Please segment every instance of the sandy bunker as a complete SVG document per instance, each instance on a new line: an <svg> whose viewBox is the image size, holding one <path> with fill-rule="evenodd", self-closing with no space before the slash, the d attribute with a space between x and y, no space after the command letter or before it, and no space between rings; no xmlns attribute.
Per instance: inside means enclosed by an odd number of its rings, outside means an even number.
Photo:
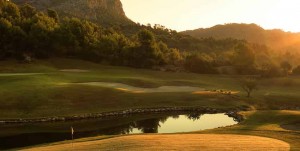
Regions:
<svg viewBox="0 0 300 151"><path fill-rule="evenodd" d="M144 88L132 86L120 83L101 82L90 82L86 83L75 83L73 84L82 85L97 86L109 88L112 88L123 91L135 93L149 93L166 92L191 92L204 91L205 89L197 87L187 86L163 86L156 88Z"/></svg>

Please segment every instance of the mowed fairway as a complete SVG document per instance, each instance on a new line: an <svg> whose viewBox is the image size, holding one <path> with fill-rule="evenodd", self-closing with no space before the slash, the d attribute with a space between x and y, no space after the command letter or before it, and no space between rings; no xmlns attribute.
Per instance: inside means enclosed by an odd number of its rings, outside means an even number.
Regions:
<svg viewBox="0 0 300 151"><path fill-rule="evenodd" d="M253 93L252 98L247 98L245 93L240 86L239 81L244 76L222 75L205 75L189 73L183 73L163 72L150 70L121 67L105 66L85 61L66 59L50 59L46 61L40 61L30 64L20 64L14 61L8 61L0 62L0 105L0 119L33 118L64 116L68 116L115 111L132 108L165 107L209 107L218 109L223 108L252 107L259 109L282 109L300 107L299 97L300 77L294 77L267 79L261 79L259 82L259 90ZM119 88L93 85L91 83L118 83L128 86ZM212 90L232 91L231 95L224 95ZM186 91L187 88L198 88L209 91L204 91L192 90L198 92ZM155 90L155 93L140 93L140 90ZM135 88L137 93L133 93L123 88ZM170 88L176 88L176 92L169 91ZM185 91L177 89L184 87Z"/></svg>
<svg viewBox="0 0 300 151"><path fill-rule="evenodd" d="M251 108L253 110L239 113L246 117L244 121L237 125L229 127L197 132L197 135L176 134L172 135L137 135L101 140L97 138L90 140L75 140L74 150L103 150L107 149L114 150L168 150L218 150L263 150L263 146L270 150L299 150L300 144L299 119L300 95L299 91L300 83L300 76L295 76L264 79L260 79L258 83L259 89L253 93L251 98L247 98L238 81L245 76L229 75L205 75L189 73L177 73L109 66L105 66L84 61L68 59L50 59L30 64L19 64L13 61L0 62L0 96L0 120L11 119L69 116L116 111L127 109L157 107L208 107L218 109L229 109L243 107ZM170 91L162 92L140 93L141 90L156 90L162 87L167 88L199 88L195 90L186 92L174 92ZM50 145L44 148L39 147L33 150L72 150L70 142L59 142L63 144L54 146ZM21 130L13 128L9 130L0 131L0 137L9 134L19 134ZM99 83L105 84L118 83L117 87L100 86ZM232 91L231 95L219 93L221 91ZM28 128L26 132L35 132L40 130ZM98 85L90 85L95 83ZM138 91L139 93L131 93Z"/></svg>
<svg viewBox="0 0 300 151"><path fill-rule="evenodd" d="M172 150L176 150L180 151L185 150L205 150L209 151L213 150L220 151L244 150L251 151L263 150L274 151L286 151L290 150L290 146L288 143L278 140L269 138L253 136L241 135L228 135L206 134L176 134L172 135L137 135L118 137L114 138L95 141L83 142L76 143L72 144L66 144L43 147L40 147L32 149L28 149L26 150L39 151L49 151L74 150L114 150L137 151L142 151Z"/></svg>

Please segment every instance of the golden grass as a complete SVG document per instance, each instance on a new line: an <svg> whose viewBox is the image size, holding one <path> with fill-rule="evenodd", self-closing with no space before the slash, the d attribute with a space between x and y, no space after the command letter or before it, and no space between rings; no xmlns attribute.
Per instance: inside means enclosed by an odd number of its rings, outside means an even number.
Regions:
<svg viewBox="0 0 300 151"><path fill-rule="evenodd" d="M290 145L287 143L279 140L263 137L254 136L246 135L235 135L213 134L175 134L171 135L133 135L113 138L101 140L84 142L80 142L72 144L65 144L42 147L39 147L31 149L25 149L32 151L44 151L83 150L116 150L141 151L174 150L186 150L191 151L195 150L220 151L243 150L252 151L257 150L280 151L286 151L290 150Z"/></svg>

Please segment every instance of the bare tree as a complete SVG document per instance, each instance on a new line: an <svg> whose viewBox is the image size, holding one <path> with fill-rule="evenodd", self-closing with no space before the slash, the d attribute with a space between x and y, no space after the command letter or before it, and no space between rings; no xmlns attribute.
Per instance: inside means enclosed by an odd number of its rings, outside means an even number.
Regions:
<svg viewBox="0 0 300 151"><path fill-rule="evenodd" d="M253 78L246 78L242 80L241 83L242 88L246 91L248 99L249 98L250 98L253 91L256 90L257 90L257 80Z"/></svg>

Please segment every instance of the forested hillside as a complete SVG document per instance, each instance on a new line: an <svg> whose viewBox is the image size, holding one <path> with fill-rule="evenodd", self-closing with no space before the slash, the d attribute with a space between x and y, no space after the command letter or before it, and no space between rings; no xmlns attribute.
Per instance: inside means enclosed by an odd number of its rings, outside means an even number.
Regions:
<svg viewBox="0 0 300 151"><path fill-rule="evenodd" d="M278 29L270 30L266 30L259 26L255 24L227 24L223 25L217 25L210 28L202 28L194 30L190 30L182 32L184 34L190 35L197 38L205 38L212 37L218 39L232 38L237 39L246 40L252 43L256 43L266 45L274 49L279 50L291 50L291 51L295 50L300 51L300 33L296 33L286 32L283 31Z"/></svg>
<svg viewBox="0 0 300 151"><path fill-rule="evenodd" d="M113 26L106 26L96 22L91 22L89 17L83 19L71 17L47 7L48 3L52 6L75 5L80 5L77 3L71 3L64 0L60 1L31 1L29 2L40 7L38 9L28 4L20 5L4 0L0 0L0 58L3 59L15 58L21 61L29 62L35 59L43 59L53 57L72 57L91 61L104 64L116 65L176 71L187 71L199 73L249 74L259 74L267 76L274 75L285 75L291 71L292 65L296 67L296 63L292 61L290 54L286 54L276 53L266 45L251 43L244 40L240 40L229 38L225 39L205 38L197 39L166 28L160 25L143 25L135 24L121 25L115 24L111 18ZM113 1L98 0L94 7L99 7L109 8L108 4ZM118 16L126 17L122 12ZM114 13L108 13L110 17ZM90 1L85 0L85 2L94 2Z"/></svg>
<svg viewBox="0 0 300 151"><path fill-rule="evenodd" d="M2 59L14 57L20 60L31 60L31 58L39 58L41 59L55 56L68 57L75 57L101 63L105 63L115 65L123 65L137 67L144 67L149 68L153 66L168 64L175 64L176 62L182 60L178 50L168 48L167 45L162 42L157 41L152 33L147 30L141 30L132 37L127 37L122 34L117 32L111 28L105 28L97 24L85 20L81 20L77 18L67 18L61 19L55 10L48 9L46 13L40 12L35 8L27 4L20 6L18 6L13 3L2 0L0 2L0 24L1 38L0 43L1 57Z"/></svg>

